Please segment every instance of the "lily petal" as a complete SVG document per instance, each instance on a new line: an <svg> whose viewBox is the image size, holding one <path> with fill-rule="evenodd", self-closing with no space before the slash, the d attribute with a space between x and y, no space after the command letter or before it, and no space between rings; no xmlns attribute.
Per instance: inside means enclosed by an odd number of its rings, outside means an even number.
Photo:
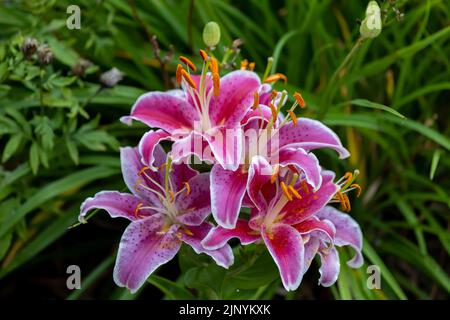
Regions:
<svg viewBox="0 0 450 320"><path fill-rule="evenodd" d="M300 223L293 226L299 233L303 235L320 232L325 234L328 242L333 243L334 236L336 231L334 226L332 222L328 220L320 220L316 217L312 217L306 220L305 220Z"/></svg>
<svg viewBox="0 0 450 320"><path fill-rule="evenodd" d="M199 226L211 212L210 197L210 182L209 173L201 173L190 179L188 182L190 189L189 195L187 191L182 193L176 198L176 202L178 210L183 213L176 218L180 223L191 226Z"/></svg>
<svg viewBox="0 0 450 320"><path fill-rule="evenodd" d="M212 124L218 126L224 126L228 128L232 128L237 126L243 118L248 110L252 105L254 92L259 90L260 84L260 79L256 73L249 71L238 70L229 73L220 79L220 93L218 98L213 97L209 107L209 113Z"/></svg>
<svg viewBox="0 0 450 320"><path fill-rule="evenodd" d="M282 222L287 224L294 225L299 223L305 220L320 210L329 202L336 192L338 188L333 182L335 176L333 172L323 170L321 174L322 176L322 182L320 188L314 192L311 186L307 184L297 183L294 188L297 189L301 197L301 199L294 198L293 201L288 202L283 209L284 215Z"/></svg>
<svg viewBox="0 0 450 320"><path fill-rule="evenodd" d="M212 250L223 247L230 239L234 238L238 238L242 245L247 245L255 242L262 237L249 227L248 222L249 221L241 220L238 220L234 229L227 229L219 226L212 228L203 240L202 245L206 248Z"/></svg>
<svg viewBox="0 0 450 320"><path fill-rule="evenodd" d="M262 230L262 236L269 251L278 267L283 285L287 291L296 290L300 285L304 272L304 246L302 238L296 229L291 226L284 224L277 224L272 226L268 231L265 227Z"/></svg>
<svg viewBox="0 0 450 320"><path fill-rule="evenodd" d="M236 170L240 163L242 152L242 130L240 127L228 128L222 126L214 128L202 133L204 138L208 143L216 161L225 169L230 170Z"/></svg>
<svg viewBox="0 0 450 320"><path fill-rule="evenodd" d="M324 250L319 250L318 252L321 259L321 266L319 270L320 274L319 284L323 286L328 287L334 284L338 278L340 270L340 264L338 252L334 246L331 247Z"/></svg>
<svg viewBox="0 0 450 320"><path fill-rule="evenodd" d="M248 174L239 169L235 171L228 170L224 170L221 166L216 164L213 167L211 171L211 207L213 216L216 222L221 226L225 228L234 228L236 224L243 199L246 189Z"/></svg>
<svg viewBox="0 0 450 320"><path fill-rule="evenodd" d="M189 182L190 180L199 174L198 171L193 169L188 165L184 163L181 163L177 164L173 164L169 175L172 188L173 192L177 192L185 187L185 183Z"/></svg>
<svg viewBox="0 0 450 320"><path fill-rule="evenodd" d="M166 263L172 259L180 249L181 242L176 236L176 229L172 230L173 228L166 232L162 231L165 224L165 220L163 216L158 213L148 218L132 222L125 231L122 237L119 247L116 263L114 269L114 280L118 286L127 287L133 294L137 291L151 274L154 271L161 265Z"/></svg>
<svg viewBox="0 0 450 320"><path fill-rule="evenodd" d="M182 232L181 239L186 243L192 247L197 254L204 253L212 257L218 265L228 269L228 267L232 265L234 261L234 256L231 247L227 244L215 249L206 249L201 243L201 242L213 227L210 223L206 222L198 226L190 226L185 228L187 232Z"/></svg>
<svg viewBox="0 0 450 320"><path fill-rule="evenodd" d="M195 109L184 99L176 95L162 92L151 92L140 96L132 108L130 116L122 117L121 121L126 124L131 124L131 120L138 120L152 127L160 128L170 133L178 130L183 130L187 131L193 128L194 122L198 120L198 115Z"/></svg>
<svg viewBox="0 0 450 320"><path fill-rule="evenodd" d="M137 148L126 147L120 149L121 167L123 178L129 190L138 197L146 200L157 206L160 206L160 201L156 195L147 189L155 190L159 191L158 187L149 178L161 185L164 178L162 171L156 172L149 170L145 170L145 173L140 171L146 166L141 162L141 158ZM165 162L166 156L161 146L156 146L153 154L155 158L154 165L160 165Z"/></svg>
<svg viewBox="0 0 450 320"><path fill-rule="evenodd" d="M260 156L254 156L252 160L248 173L248 178L247 191L249 197L257 208L261 211L265 210L268 205L266 198L262 192L261 193L263 186L271 180L271 175L273 171L272 167L269 163L264 157Z"/></svg>
<svg viewBox="0 0 450 320"><path fill-rule="evenodd" d="M100 191L92 197L87 198L81 205L80 210L80 214L78 218L81 223L86 223L85 217L88 211L95 209L103 209L107 211L112 218L123 217L133 221L139 219L139 216L149 216L155 213L151 210L147 209L139 209L139 215L135 213L138 206L142 204L142 200L134 195L126 193L120 193L116 191Z"/></svg>
<svg viewBox="0 0 450 320"><path fill-rule="evenodd" d="M284 166L293 165L304 172L307 183L311 185L316 190L320 186L322 182L321 169L319 162L315 155L307 152L301 148L285 148L280 150L278 155L279 157L279 163Z"/></svg>
<svg viewBox="0 0 450 320"><path fill-rule="evenodd" d="M207 142L200 133L192 132L186 136L176 140L172 146L171 154L173 159L173 163L179 163L185 161L190 161L189 157L193 156L197 157L200 161L204 161L210 163L214 163L215 160L208 142Z"/></svg>
<svg viewBox="0 0 450 320"><path fill-rule="evenodd" d="M163 130L159 130L155 131L151 130L144 134L139 143L139 151L141 158L142 163L148 166L153 170L156 171L157 169L155 165L155 150L161 141L166 140L170 140L171 135ZM159 163L156 165L160 165L163 163Z"/></svg>
<svg viewBox="0 0 450 320"><path fill-rule="evenodd" d="M279 144L280 148L287 147L299 147L308 151L320 148L331 148L338 152L341 159L348 157L350 154L347 149L344 148L338 136L329 128L320 122L319 121L305 118L298 118L296 126L291 120L279 129Z"/></svg>
<svg viewBox="0 0 450 320"><path fill-rule="evenodd" d="M363 243L362 238L362 233L360 228L358 224L350 215L343 213L331 206L326 206L316 214L321 219L326 219L330 221L334 224L336 231L335 235L334 242L337 246L341 246L350 245L356 252L354 257L346 263L351 267L356 268L361 267L364 261L364 259L361 253Z"/></svg>

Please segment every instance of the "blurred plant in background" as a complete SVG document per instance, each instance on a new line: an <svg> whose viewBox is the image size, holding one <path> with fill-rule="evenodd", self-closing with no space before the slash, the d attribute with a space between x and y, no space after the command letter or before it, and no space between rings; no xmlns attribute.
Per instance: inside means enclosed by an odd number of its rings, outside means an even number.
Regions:
<svg viewBox="0 0 450 320"><path fill-rule="evenodd" d="M168 299L217 298L269 299L279 295L287 299L350 298L365 299L448 298L450 293L449 264L450 243L449 196L449 139L450 13L447 3L441 0L414 1L398 0L379 1L380 11L366 11L368 3L361 1L265 1L185 0L181 1L133 0L75 1L81 7L81 29L66 29L67 8L73 1L3 1L0 10L0 237L0 296L78 298L115 298L164 297ZM112 283L111 276L114 253L124 224L120 221L111 222L104 214L99 214L85 227L67 229L74 224L82 199L104 188L123 190L118 155L119 145L136 145L146 127L128 128L118 122L143 92L173 88L176 62L172 57L181 55L200 61L196 53L203 47L204 37L226 55L226 68L235 69L246 59L250 60L258 73L263 74L270 55L271 73L281 72L287 75L288 83L277 82L277 88L301 92L307 104L301 115L320 119L337 131L352 154L348 161L339 161L327 150L317 154L324 166L338 172L344 172L358 166L365 191L361 200L354 200L351 215L360 223L366 237L363 251L367 264L380 266L382 281L381 290L368 290L366 269L352 270L342 263L341 275L336 285L328 289L317 286L317 274L305 276L301 290L289 293L282 291L276 268L269 256L248 248L235 249L236 263L230 270L224 270L184 247L178 259L160 269L143 290L132 296ZM65 287L66 266L79 263L83 272L82 289L71 292ZM221 39L218 44L202 32L204 25L212 19L220 25ZM370 19L379 18L382 24L382 33L371 31ZM342 261L349 260L348 251L340 250Z"/></svg>

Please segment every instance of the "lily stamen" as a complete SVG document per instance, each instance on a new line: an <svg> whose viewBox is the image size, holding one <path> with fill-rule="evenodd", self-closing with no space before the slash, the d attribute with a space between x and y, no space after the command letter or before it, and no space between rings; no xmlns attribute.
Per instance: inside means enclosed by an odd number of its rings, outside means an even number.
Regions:
<svg viewBox="0 0 450 320"><path fill-rule="evenodd" d="M179 59L182 63L183 62L191 71L196 72L197 69L195 65L192 61L187 58L183 56L180 56Z"/></svg>
<svg viewBox="0 0 450 320"><path fill-rule="evenodd" d="M183 68L181 64L179 64L177 65L176 74L176 82L180 85L182 81L182 72Z"/></svg>
<svg viewBox="0 0 450 320"><path fill-rule="evenodd" d="M255 66L255 62L251 62L250 64L249 62L249 70L252 71L254 70Z"/></svg>
<svg viewBox="0 0 450 320"><path fill-rule="evenodd" d="M254 99L252 109L255 110L258 108L260 99L259 94L257 91L255 91L253 97L254 95Z"/></svg>
<svg viewBox="0 0 450 320"><path fill-rule="evenodd" d="M278 177L279 173L279 169L280 169L279 165L275 165L273 168L273 173L272 173L270 181L271 181L271 184L275 183L275 182Z"/></svg>
<svg viewBox="0 0 450 320"><path fill-rule="evenodd" d="M283 74L279 73L278 73L271 75L266 78L264 82L265 83L273 83L279 80L283 80L285 84L286 82L287 84L287 77Z"/></svg>
<svg viewBox="0 0 450 320"><path fill-rule="evenodd" d="M295 190L293 186L289 185L288 188L291 194L295 195L293 196L300 200L302 199L302 196L297 192L299 191Z"/></svg>
<svg viewBox="0 0 450 320"><path fill-rule="evenodd" d="M190 86L194 89L198 89L197 88L195 83L189 74L186 70L182 69L181 72L181 74L183 78L187 83Z"/></svg>
<svg viewBox="0 0 450 320"><path fill-rule="evenodd" d="M280 184L281 187L284 194L288 199L290 201L294 200L293 199L292 195L291 195L289 190L285 183L282 181Z"/></svg>
<svg viewBox="0 0 450 320"><path fill-rule="evenodd" d="M293 95L293 96L298 104L301 108L305 108L305 102L302 96L299 92L295 92Z"/></svg>
<svg viewBox="0 0 450 320"><path fill-rule="evenodd" d="M241 61L240 65L240 69L242 70L246 70L248 65L248 61L249 60L245 59Z"/></svg>

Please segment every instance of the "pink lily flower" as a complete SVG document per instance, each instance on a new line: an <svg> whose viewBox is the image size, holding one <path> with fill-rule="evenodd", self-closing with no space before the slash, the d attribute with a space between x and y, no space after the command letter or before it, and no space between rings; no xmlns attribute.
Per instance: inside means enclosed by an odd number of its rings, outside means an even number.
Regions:
<svg viewBox="0 0 450 320"><path fill-rule="evenodd" d="M319 283L324 286L331 286L337 279L340 268L338 253L335 246L344 246L349 245L355 249L356 254L347 264L354 268L362 266L363 258L361 253L362 245L362 235L358 224L349 216L326 204L337 201L335 197L348 199L345 192L359 187L348 187L349 181L339 184L333 182L335 175L330 171L321 171L322 183L316 191L307 183L304 174L298 175L291 172L282 178L278 176L277 181L271 183L271 177L260 173L272 166L262 157L257 157L249 169L249 195L255 206L251 212L250 221L239 219L234 229L227 229L220 226L213 228L202 242L204 247L210 249L221 248L230 238L238 238L243 246L260 241L265 244L278 267L283 284L286 290L294 290L298 288L316 253L320 256L321 262Z"/></svg>
<svg viewBox="0 0 450 320"><path fill-rule="evenodd" d="M170 165L170 160L166 162L167 156L159 145L155 150L155 165L161 167L159 171L154 172L143 164L137 149L128 147L121 149L121 164L124 181L132 194L113 191L104 191L97 193L94 197L86 199L81 206L79 220L85 223L85 216L89 210L97 208L106 210L113 218L122 217L131 221L121 239L114 271L114 279L117 285L129 288L132 293L136 292L146 280L159 266L168 262L175 256L183 242L191 246L197 254L205 253L213 258L218 265L227 268L232 264L234 258L230 247L226 245L212 250L206 249L201 245L201 241L213 226L204 220L210 214L209 181L209 173L200 174L185 164ZM166 167L172 168L166 173Z"/></svg>
<svg viewBox="0 0 450 320"><path fill-rule="evenodd" d="M153 152L156 145L163 140L173 141L172 152L173 161L177 163L188 156L195 155L203 161L215 161L227 169L234 170L238 167L242 146L240 123L251 106L253 99L253 93L260 88L260 79L256 73L244 70L233 71L220 79L217 60L213 57L208 57L205 52L201 51L204 61L201 76L191 76L189 71L197 68L185 57L180 58L188 67L187 71L179 64L177 71L177 80L182 86L184 90L171 90L167 92L151 92L140 96L132 108L130 116L122 117L121 121L129 125L133 119L160 130L148 132L141 140L140 147L144 162L149 166L153 168L154 157ZM205 147L209 147L211 155L204 153Z"/></svg>
<svg viewBox="0 0 450 320"><path fill-rule="evenodd" d="M285 119L272 119L273 113L267 105L260 104L258 109L250 110L243 119L244 138L254 135L251 139L244 140L243 149L245 159L249 159L246 165L244 160L237 170L227 170L218 165L214 165L211 174L211 198L212 214L219 225L226 228L235 228L241 206L246 194L249 190L249 183L251 176L249 169L259 156L270 162L271 166L264 175L284 175L289 168L293 168L304 175L306 182L312 186L315 190L320 187L322 180L321 170L318 159L309 151L320 148L331 148L338 152L341 159L349 156L349 152L345 149L337 135L330 129L318 121L305 118L295 118L289 121L289 116L294 116L291 111ZM266 95L261 95L268 104L272 103Z"/></svg>

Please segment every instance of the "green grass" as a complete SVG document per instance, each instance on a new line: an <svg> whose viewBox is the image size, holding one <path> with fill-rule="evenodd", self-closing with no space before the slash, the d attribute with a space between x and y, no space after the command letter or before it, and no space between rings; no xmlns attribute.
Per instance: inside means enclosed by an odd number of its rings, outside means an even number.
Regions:
<svg viewBox="0 0 450 320"><path fill-rule="evenodd" d="M319 289L329 297L337 299L442 299L450 297L449 259L450 151L449 103L450 75L450 8L445 0L393 1L405 16L399 22L388 0L381 3L386 11L382 33L379 37L358 43L359 31L358 19L364 19L365 1L270 1L266 0L234 1L217 0L175 1L112 0L98 1L7 1L0 9L0 213L0 283L11 284L21 272L44 266L52 260L51 250L59 246L79 260L91 261L82 292L55 296L70 299L88 297L125 299L135 298L122 289L111 290L112 253L117 242L107 242L95 259L79 250L66 228L75 223L79 205L84 198L102 189L123 189L118 163L118 145L135 145L145 129L129 128L119 124L119 117L127 113L138 95L146 91L165 89L159 62L153 55L148 35L157 35L163 56L173 44L174 57L165 68L173 78L178 55L186 55L199 63L198 50L203 47L201 33L204 24L211 20L218 22L223 33L219 51L238 37L245 41L240 56L256 62L256 71L263 75L268 56L275 58L271 71L285 73L289 79L286 89L290 92L300 90L308 106L298 115L321 119L335 130L352 153L348 160L340 161L331 153L319 153L320 160L339 175L358 167L363 191L362 197L352 200L352 215L360 224L365 237L364 254L367 263L357 271L348 268L343 261L340 279L331 289ZM205 268L180 261L180 269L187 268L183 277L163 277L164 271L150 278L147 286L139 293L157 294L159 289L167 299L188 298L197 293L188 287L207 281L194 272L194 268ZM20 61L20 43L26 35L49 43L56 60L43 74L26 61ZM272 279L262 280L244 271L235 277L248 277L246 281L267 281L240 294L242 298L273 298L280 283ZM125 72L125 80L115 88L106 90L97 95L99 73L114 66ZM286 298L314 299L319 297L316 290L317 272L312 270L300 289ZM66 7L76 2L82 9L82 30L65 29ZM91 60L95 65L84 78L71 80L70 69L80 56ZM365 267L372 263L381 268L381 290L367 290ZM217 291L210 289L203 297L230 297L225 285ZM0 297L8 292L0 285ZM235 270L222 277L229 280ZM120 228L112 239L119 240ZM96 226L100 234L107 227ZM191 21L188 13L193 3ZM27 64L25 71L17 66ZM42 103L42 91L47 99Z"/></svg>

